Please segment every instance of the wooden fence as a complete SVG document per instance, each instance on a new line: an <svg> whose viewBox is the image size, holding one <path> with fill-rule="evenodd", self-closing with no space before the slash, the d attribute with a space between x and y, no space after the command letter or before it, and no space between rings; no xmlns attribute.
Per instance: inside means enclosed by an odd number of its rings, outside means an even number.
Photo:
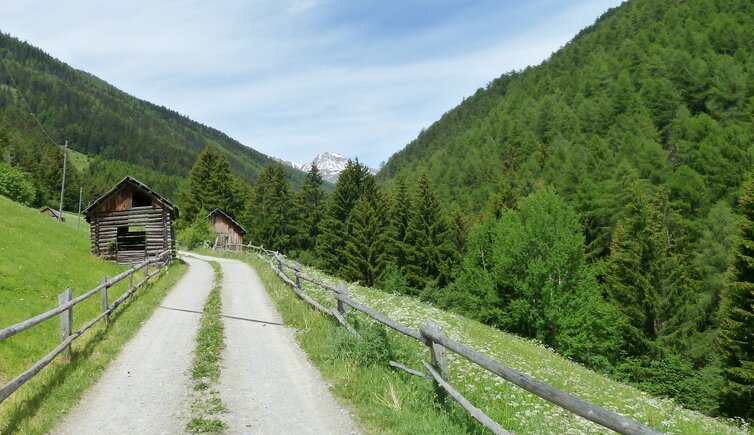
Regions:
<svg viewBox="0 0 754 435"><path fill-rule="evenodd" d="M21 322L11 325L0 330L0 341L4 340L33 327L55 316L60 316L60 344L28 369L0 389L0 404L20 387L36 375L53 360L62 353L70 353L71 343L102 319L109 324L109 315L138 289L159 272L164 265L169 263L172 257L170 249L153 256L110 279L104 276L98 286L77 297L72 299L72 289L68 288L58 295L58 307ZM73 315L73 306L99 293L101 298L101 313L76 331L72 331ZM121 281L128 279L128 290L110 305L108 301L108 289ZM144 268L144 278L134 285L133 280L134 273ZM156 264L156 269L150 273L149 268L151 264Z"/></svg>
<svg viewBox="0 0 754 435"><path fill-rule="evenodd" d="M373 319L429 347L432 362L422 361L427 374L391 360L390 366L417 376L433 380L441 394L447 394L459 403L470 415L495 434L508 434L509 432L474 406L448 382L448 364L445 351L451 351L494 374L560 407L595 423L623 434L657 434L661 433L649 427L559 390L526 374L505 365L467 346L444 335L442 328L431 319L417 331L406 326L348 297L348 288L342 283L335 286L302 273L300 266L288 261L279 253L249 244L236 246L254 250L258 253L270 256L267 260L275 273L286 283L292 287L298 296L318 310L333 317L350 331L357 334L355 330L346 320L347 306L361 312ZM301 291L301 279L331 291L337 303L337 309L328 309ZM288 269L292 271L292 279L283 270Z"/></svg>

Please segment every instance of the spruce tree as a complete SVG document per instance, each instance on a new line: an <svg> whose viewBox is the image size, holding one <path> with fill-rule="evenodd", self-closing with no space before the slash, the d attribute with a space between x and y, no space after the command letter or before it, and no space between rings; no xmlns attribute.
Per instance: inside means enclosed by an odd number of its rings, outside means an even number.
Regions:
<svg viewBox="0 0 754 435"><path fill-rule="evenodd" d="M388 246L389 262L396 266L396 270L402 269L406 263L406 236L410 216L411 202L408 188L404 179L401 176L396 182L395 188L390 197L389 218L389 225L387 241Z"/></svg>
<svg viewBox="0 0 754 435"><path fill-rule="evenodd" d="M626 214L616 226L613 232L609 255L606 262L606 289L608 299L624 313L627 328L624 332L627 350L631 355L643 355L652 350L659 350L655 345L658 339L674 334L684 326L686 312L684 308L688 302L691 283L685 266L689 260L685 255L685 223L661 190L652 200L637 179L628 184L625 199Z"/></svg>
<svg viewBox="0 0 754 435"><path fill-rule="evenodd" d="M364 195L357 202L348 219L348 225L351 230L345 249L345 256L346 260L343 270L344 277L351 280L359 281L367 286L372 286L381 279L385 268L385 227L383 218L378 209L379 205L375 204L368 195Z"/></svg>
<svg viewBox="0 0 754 435"><path fill-rule="evenodd" d="M439 287L446 286L451 277L447 259L451 251L448 236L448 223L434 190L430 184L428 176L425 172L420 179L415 192L406 235L407 254L406 265L407 280L415 292L423 291L429 284Z"/></svg>
<svg viewBox="0 0 754 435"><path fill-rule="evenodd" d="M345 169L340 175L333 194L328 201L325 214L321 222L320 231L316 243L316 252L320 262L320 267L327 272L341 276L346 261L344 248L349 239L350 233L349 216L359 198L367 191L374 195L376 191L375 179L369 172L368 168L358 162L349 161Z"/></svg>
<svg viewBox="0 0 754 435"><path fill-rule="evenodd" d="M719 341L725 364L724 374L725 382L721 392L722 400L722 408L727 414L748 419L754 419L754 179L750 179L745 185L738 206L741 232L735 250L735 259L729 273L729 277L723 291L721 305L721 322Z"/></svg>
<svg viewBox="0 0 754 435"><path fill-rule="evenodd" d="M234 218L243 208L243 196L241 195L243 182L231 173L229 159L208 146L200 154L189 174L188 198L186 199L187 205L184 211L185 221L192 221L199 210L211 210L219 208Z"/></svg>
<svg viewBox="0 0 754 435"><path fill-rule="evenodd" d="M290 242L291 236L290 220L291 210L290 187L285 177L285 171L281 164L276 164L267 167L260 172L253 190L252 199L249 203L248 214L251 218L251 237L254 243L260 244L270 249L281 251L287 251L291 246Z"/></svg>
<svg viewBox="0 0 754 435"><path fill-rule="evenodd" d="M301 250L313 250L320 231L319 227L323 214L324 192L322 188L323 179L320 174L317 165L313 164L304 179L301 189L296 198L295 203L294 229L295 237L295 247Z"/></svg>

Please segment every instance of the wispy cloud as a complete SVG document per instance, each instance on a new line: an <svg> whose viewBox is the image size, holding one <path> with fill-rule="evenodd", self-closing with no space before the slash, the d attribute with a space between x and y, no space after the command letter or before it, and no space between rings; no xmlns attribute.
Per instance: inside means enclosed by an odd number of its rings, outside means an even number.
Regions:
<svg viewBox="0 0 754 435"><path fill-rule="evenodd" d="M92 73L134 95L171 108L218 129L260 151L294 161L308 161L321 151L339 152L377 166L468 95L505 72L541 62L618 0L537 0L526 2L487 0L471 2L417 0L413 2L357 2L330 0L276 0L168 1L134 0L126 3L83 0L68 2L34 0L0 3L0 30L32 43L73 66Z"/></svg>

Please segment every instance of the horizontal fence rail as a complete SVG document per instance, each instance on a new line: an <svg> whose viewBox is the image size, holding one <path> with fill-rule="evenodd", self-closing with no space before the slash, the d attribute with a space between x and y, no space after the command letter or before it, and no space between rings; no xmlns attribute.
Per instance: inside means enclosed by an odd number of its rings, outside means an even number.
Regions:
<svg viewBox="0 0 754 435"><path fill-rule="evenodd" d="M63 352L70 352L71 343L102 319L109 324L109 315L138 289L148 282L148 280L158 274L163 266L169 263L172 257L170 250L166 250L154 257L149 258L110 279L103 277L100 285L71 300L72 289L67 289L58 296L59 306L46 312L7 327L0 329L0 341L4 340L29 329L55 316L60 316L61 324L61 343L41 359L0 389L0 404L20 387L31 379ZM101 293L102 309L100 314L76 331L71 331L73 307L98 293ZM111 304L108 303L107 291L110 287L128 278L129 289ZM144 268L144 279L133 285L133 275ZM150 273L149 268L151 264L156 264L156 269Z"/></svg>
<svg viewBox="0 0 754 435"><path fill-rule="evenodd" d="M348 297L348 290L302 274L300 266L290 262L281 254L258 246L237 244L228 246L256 251L261 258L269 263L275 273L287 284L291 286L300 298L324 313L332 316L355 333L357 332L343 318L344 310L335 311L325 307L301 291L300 280L306 281L331 291L339 306L346 305L391 328L428 346L432 356L432 364L422 361L428 374L423 373L391 360L390 366L423 378L432 379L443 394L448 394L462 406L470 415L495 434L509 434L506 430L473 405L448 383L448 370L445 349L450 350L482 368L564 409L602 426L623 434L661 434L654 429L559 390L526 374L505 365L467 346L444 335L441 328L431 320L418 331L410 328ZM294 280L284 273L284 268L293 270ZM271 258L267 259L261 255L266 255Z"/></svg>

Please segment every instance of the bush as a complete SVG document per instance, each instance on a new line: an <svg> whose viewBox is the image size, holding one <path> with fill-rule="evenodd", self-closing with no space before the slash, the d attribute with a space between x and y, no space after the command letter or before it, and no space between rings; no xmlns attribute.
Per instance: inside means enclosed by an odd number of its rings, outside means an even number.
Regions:
<svg viewBox="0 0 754 435"><path fill-rule="evenodd" d="M201 212L197 214L195 219L190 226L185 229L178 234L178 241L181 247L188 250L195 249L202 246L206 247L210 247L215 238L215 235L206 217L206 212Z"/></svg>
<svg viewBox="0 0 754 435"><path fill-rule="evenodd" d="M0 162L0 195L5 196L14 201L26 205L30 205L34 200L36 195L36 191L33 184L27 179L24 173L5 163Z"/></svg>

